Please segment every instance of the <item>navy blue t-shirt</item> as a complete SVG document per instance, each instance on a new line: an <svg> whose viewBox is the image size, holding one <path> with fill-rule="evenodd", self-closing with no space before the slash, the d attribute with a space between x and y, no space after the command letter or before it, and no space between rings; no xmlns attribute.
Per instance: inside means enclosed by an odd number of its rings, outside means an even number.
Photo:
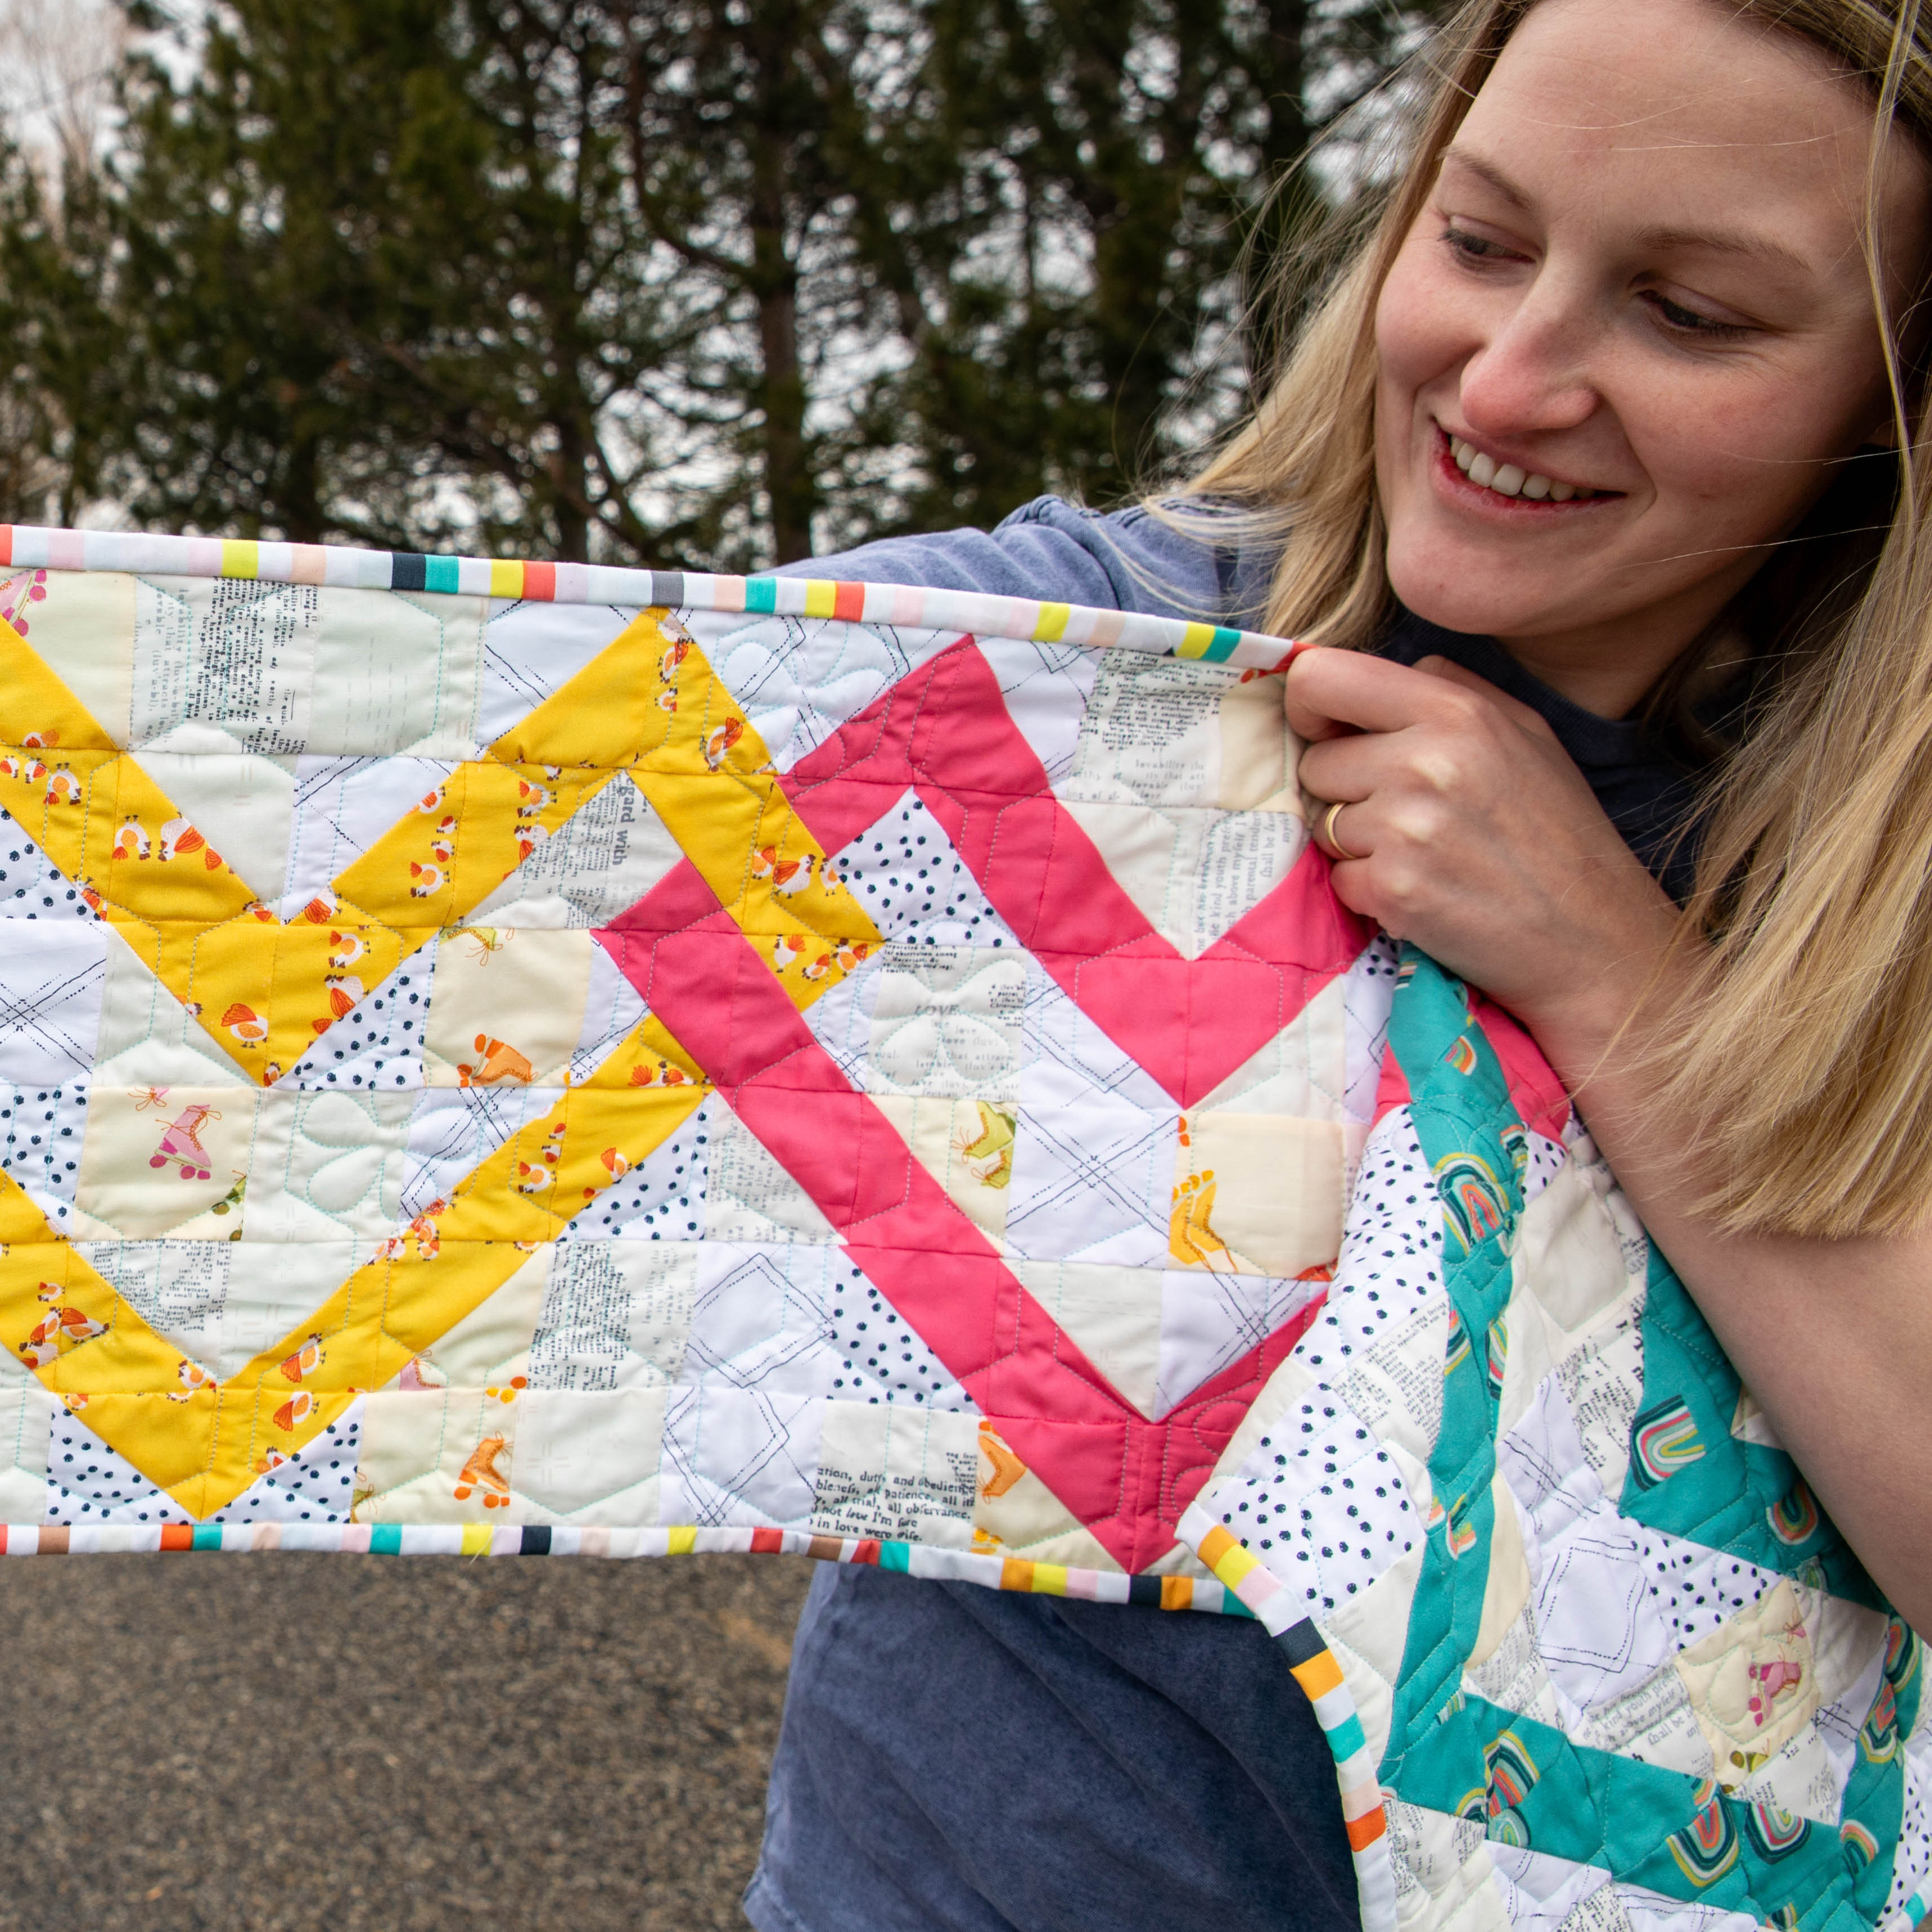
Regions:
<svg viewBox="0 0 1932 1932"><path fill-rule="evenodd" d="M760 1863L744 1904L759 1932L1138 1932L1152 1924L1198 1922L1222 1932L1338 1932L1358 1924L1354 1881L1330 1749L1274 1642L1252 1621L1004 1593L829 1564L815 1576L797 1634ZM1138 508L1106 517L1042 497L994 530L890 541L792 567L788 574L940 586L1255 625L1265 586L1266 563L1181 536ZM1696 783L1641 723L1596 717L1529 676L1490 639L1447 632L1405 612L1380 647L1403 663L1440 653L1484 676L1544 716L1633 848L1682 896L1688 859L1667 859Z"/></svg>

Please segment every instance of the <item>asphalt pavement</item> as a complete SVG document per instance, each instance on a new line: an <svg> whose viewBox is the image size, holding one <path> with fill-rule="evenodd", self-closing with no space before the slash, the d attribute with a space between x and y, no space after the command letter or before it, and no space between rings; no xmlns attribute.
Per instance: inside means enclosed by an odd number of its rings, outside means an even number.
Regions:
<svg viewBox="0 0 1932 1932"><path fill-rule="evenodd" d="M743 1927L736 1902L754 1862L793 1630L810 1572L802 1560L712 1556L652 1561L364 1558L278 1554L0 1558L0 1616L10 1694L0 1700L0 1928L39 1932L441 1932L456 1926L567 1932Z"/></svg>

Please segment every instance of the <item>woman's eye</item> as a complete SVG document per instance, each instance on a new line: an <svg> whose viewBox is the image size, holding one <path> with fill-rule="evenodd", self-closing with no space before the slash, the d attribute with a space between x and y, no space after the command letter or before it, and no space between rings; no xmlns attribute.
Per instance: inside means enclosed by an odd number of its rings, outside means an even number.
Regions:
<svg viewBox="0 0 1932 1932"><path fill-rule="evenodd" d="M1492 262L1516 259L1514 252L1498 243L1448 224L1441 238L1453 254L1468 262Z"/></svg>
<svg viewBox="0 0 1932 1932"><path fill-rule="evenodd" d="M1655 290L1647 291L1643 297L1670 331L1708 340L1734 339L1748 333L1744 326L1720 321L1674 302Z"/></svg>

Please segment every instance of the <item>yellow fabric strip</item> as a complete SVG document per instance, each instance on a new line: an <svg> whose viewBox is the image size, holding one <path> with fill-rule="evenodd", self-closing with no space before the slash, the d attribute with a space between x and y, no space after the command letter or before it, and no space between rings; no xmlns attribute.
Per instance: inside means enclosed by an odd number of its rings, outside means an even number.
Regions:
<svg viewBox="0 0 1932 1932"><path fill-rule="evenodd" d="M683 640L663 610L653 608L644 611L592 661L489 748L489 758L499 763L624 768L647 756L664 740L673 716L659 702L666 686L661 674L666 658Z"/></svg>
<svg viewBox="0 0 1932 1932"><path fill-rule="evenodd" d="M502 1285L597 1195L676 1132L710 1090L674 1039L648 1016L584 1085L568 1089L554 1108L487 1157L454 1189L447 1202L422 1214L326 1302L243 1367L221 1389L224 1401L262 1393L270 1424L296 1394L356 1394L382 1386ZM210 1471L182 1504L199 1516L221 1507L255 1479L259 1444L246 1458ZM311 1440L344 1404L272 1430L272 1445L291 1454ZM673 1064L692 1077L673 1085L662 1081L661 1062ZM320 1350L311 1366L302 1353L312 1337ZM145 1470L146 1466L118 1440L114 1445ZM650 1076L650 1084L633 1083L634 1071Z"/></svg>
<svg viewBox="0 0 1932 1932"><path fill-rule="evenodd" d="M11 624L0 619L0 739L18 745L32 735L39 746L56 751L56 763L63 761L69 752L86 749L117 752L120 748L62 680L59 680ZM46 737L50 728L58 732L57 745Z"/></svg>
<svg viewBox="0 0 1932 1932"><path fill-rule="evenodd" d="M807 580L805 588L805 614L808 617L824 619L835 616L837 585L835 581L820 580Z"/></svg>
<svg viewBox="0 0 1932 1932"><path fill-rule="evenodd" d="M690 645L665 685L676 700L660 744L632 776L676 842L802 1010L837 984L884 941L843 881L827 875L826 854L796 814L771 770L769 754L753 726L694 646Z"/></svg>
<svg viewBox="0 0 1932 1932"><path fill-rule="evenodd" d="M663 611L644 611L587 666L477 761L464 764L284 925L14 629L0 622L0 801L250 1078L269 1084L290 1070L338 1016L345 974L370 989L442 926L458 922L612 778L616 770L663 743L673 718L659 704L666 652L692 649ZM226 574L254 575L256 545L230 542L224 548Z"/></svg>
<svg viewBox="0 0 1932 1932"><path fill-rule="evenodd" d="M360 948L353 966L363 985L373 988L434 934L433 928L398 934L346 904L320 922L300 918L286 927L244 913L206 928L174 921L154 928L115 922L157 977L198 1011L202 1024L255 1081L269 1085L296 1065L337 1016L328 1003L328 980L352 944Z"/></svg>
<svg viewBox="0 0 1932 1932"><path fill-rule="evenodd" d="M490 595L493 597L520 599L524 594L524 566L521 561L492 561L490 566Z"/></svg>
<svg viewBox="0 0 1932 1932"><path fill-rule="evenodd" d="M339 1418L359 1394L384 1384L508 1280L568 1219L680 1127L710 1090L662 1024L648 1016L588 1084L566 1091L556 1108L486 1160L460 1185L445 1213L420 1217L332 1296L218 1388L153 1329L43 1216L16 1182L0 1174L0 1342L86 1418L88 1426L198 1519L224 1508L278 1458L293 1456ZM666 1063L693 1076L673 1085L662 1082ZM526 1192L532 1173L545 1177L541 1193ZM647 1072L651 1084L633 1084L634 1071Z"/></svg>
<svg viewBox="0 0 1932 1932"><path fill-rule="evenodd" d="M608 768L567 768L489 761L460 764L449 775L431 805L405 814L334 881L340 897L388 926L434 928L459 923L536 848L617 775Z"/></svg>
<svg viewBox="0 0 1932 1932"><path fill-rule="evenodd" d="M0 1174L0 1193L6 1198L9 1241L0 1258L0 1342L14 1362L32 1366L45 1386L58 1392L182 1391L180 1352L160 1336L70 1242L56 1232L11 1177ZM80 1320L62 1324L59 1311L73 1310ZM26 1226L30 1217L39 1227L31 1236Z"/></svg>
<svg viewBox="0 0 1932 1932"><path fill-rule="evenodd" d="M466 1556L487 1556L492 1552L494 1531L486 1523L466 1523L462 1526L461 1553Z"/></svg>
<svg viewBox="0 0 1932 1932"><path fill-rule="evenodd" d="M1035 633L1036 640L1043 642L1057 641L1063 637L1071 615L1071 607L1064 603L1048 603L1042 604Z"/></svg>
<svg viewBox="0 0 1932 1932"><path fill-rule="evenodd" d="M697 1532L695 1526L674 1526L668 1532L668 1554L682 1555L691 1553L694 1550Z"/></svg>
<svg viewBox="0 0 1932 1932"><path fill-rule="evenodd" d="M254 580L259 577L259 545L256 542L232 539L223 541L221 574L225 578Z"/></svg>

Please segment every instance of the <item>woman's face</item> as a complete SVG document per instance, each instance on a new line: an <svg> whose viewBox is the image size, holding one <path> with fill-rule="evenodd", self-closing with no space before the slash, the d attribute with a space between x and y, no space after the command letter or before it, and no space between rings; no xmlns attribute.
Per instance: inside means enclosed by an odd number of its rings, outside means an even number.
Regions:
<svg viewBox="0 0 1932 1932"><path fill-rule="evenodd" d="M1739 23L1709 0L1544 0L1511 37L1444 157L1438 181L1393 266L1378 305L1377 472L1392 586L1409 608L1453 630L1496 634L1528 668L1593 710L1620 716L1738 589L1861 444L1890 436L1882 351L1858 238L1871 109L1804 44ZM1916 281L1924 248L1928 172L1915 150L1894 136L1880 202L1890 258Z"/></svg>

